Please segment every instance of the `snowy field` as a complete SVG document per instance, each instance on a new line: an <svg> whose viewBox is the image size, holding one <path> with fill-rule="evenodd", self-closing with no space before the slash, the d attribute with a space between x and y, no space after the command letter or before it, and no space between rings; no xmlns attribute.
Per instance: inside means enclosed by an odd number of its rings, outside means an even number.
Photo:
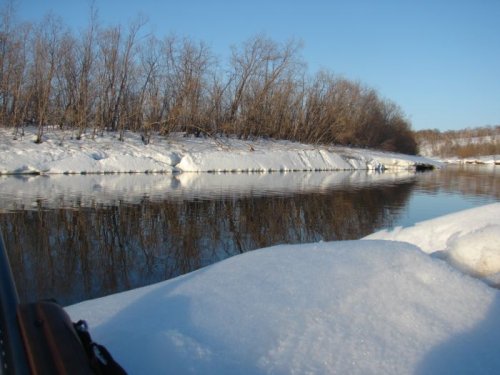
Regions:
<svg viewBox="0 0 500 375"><path fill-rule="evenodd" d="M245 253L183 276L154 285L74 305L67 308L73 319L87 318L95 340L106 345L121 364L132 374L429 374L500 374L500 358L498 344L500 337L500 291L469 275L479 276L494 284L500 270L500 202L423 222L408 228L379 232L362 240L278 246Z"/></svg>
<svg viewBox="0 0 500 375"><path fill-rule="evenodd" d="M413 169L418 165L427 165L439 166L438 162L422 157L338 147L313 146L284 141L265 140L245 141L229 138L196 138L173 134L168 137L153 136L150 145L144 145L138 133L126 133L124 142L117 141L118 133L106 133L93 139L88 135L81 140L74 139L71 132L48 128L42 144L34 144L36 128L26 128L24 137L13 138L13 129L0 129L0 174L56 174L152 172L171 173L171 172L274 171L346 170L375 169Z"/></svg>

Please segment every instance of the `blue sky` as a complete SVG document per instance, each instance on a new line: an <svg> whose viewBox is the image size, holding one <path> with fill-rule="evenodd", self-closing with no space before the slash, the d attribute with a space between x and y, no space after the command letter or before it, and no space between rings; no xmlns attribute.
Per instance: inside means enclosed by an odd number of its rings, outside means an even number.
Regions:
<svg viewBox="0 0 500 375"><path fill-rule="evenodd" d="M324 68L377 89L380 94L400 105L411 121L414 129L436 128L442 130L500 124L500 0L361 0L329 1L309 0L305 1L283 0L167 0L95 0L101 24L126 24L140 13L146 16L149 21L146 27L160 37L172 33L206 42L217 56L224 60L229 54L231 45L237 45L252 36L262 33L277 41L284 41L293 38L303 41L302 57L306 62L310 73ZM39 20L50 10L64 19L66 23L77 30L86 27L89 11L90 0L17 0L17 16L23 20Z"/></svg>

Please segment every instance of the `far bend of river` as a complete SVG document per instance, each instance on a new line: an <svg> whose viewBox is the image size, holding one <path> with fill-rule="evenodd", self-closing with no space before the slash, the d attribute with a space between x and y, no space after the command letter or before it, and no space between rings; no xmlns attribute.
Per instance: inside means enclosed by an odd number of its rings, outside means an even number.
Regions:
<svg viewBox="0 0 500 375"><path fill-rule="evenodd" d="M358 239L380 229L403 226L463 209L500 201L500 167L449 167L442 170L424 173L400 172L375 173L363 171L226 174L190 173L171 175L125 174L101 175L0 176L0 226L9 255L21 300L25 302L46 298L54 298L64 305L158 282L195 270L240 253L277 244Z"/></svg>

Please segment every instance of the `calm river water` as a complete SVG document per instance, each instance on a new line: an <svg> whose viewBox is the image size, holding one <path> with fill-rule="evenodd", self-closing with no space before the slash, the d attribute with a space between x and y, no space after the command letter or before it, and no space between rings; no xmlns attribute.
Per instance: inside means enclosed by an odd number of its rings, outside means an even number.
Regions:
<svg viewBox="0 0 500 375"><path fill-rule="evenodd" d="M180 275L240 253L277 244L352 239L357 239L383 228L412 225L416 222L479 205L500 201L500 167L449 167L438 171L422 173L315 172L307 173L137 175L101 175L0 177L0 225L22 302L53 297L64 305L154 283Z"/></svg>

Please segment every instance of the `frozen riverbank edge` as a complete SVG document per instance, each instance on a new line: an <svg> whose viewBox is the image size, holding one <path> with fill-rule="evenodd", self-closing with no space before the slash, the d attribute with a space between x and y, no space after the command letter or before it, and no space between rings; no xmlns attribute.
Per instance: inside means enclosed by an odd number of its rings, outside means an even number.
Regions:
<svg viewBox="0 0 500 375"><path fill-rule="evenodd" d="M13 129L0 129L0 174L82 174L117 173L163 173L186 172L250 172L295 171L365 170L436 168L442 165L438 161L423 157L361 149L302 144L287 141L265 140L240 140L233 138L203 138L185 137L181 134L172 134L167 137L153 136L150 143L146 145L142 142L140 134L127 132L123 141L118 141L118 133L105 133L101 136L84 135L81 140L74 139L72 132L55 129L47 129L41 144L34 143L36 128L30 126L24 130L24 136L14 139Z"/></svg>
<svg viewBox="0 0 500 375"><path fill-rule="evenodd" d="M329 374L447 374L464 373L487 374L500 372L500 360L497 343L500 337L500 292L468 274L476 273L493 281L500 273L500 202L422 222L411 227L379 232L363 240L326 242L298 245L281 245L242 254L172 280L67 307L73 319L87 318L96 341L108 346L115 357L131 374L161 374L167 372L179 374L293 374L306 373Z"/></svg>

